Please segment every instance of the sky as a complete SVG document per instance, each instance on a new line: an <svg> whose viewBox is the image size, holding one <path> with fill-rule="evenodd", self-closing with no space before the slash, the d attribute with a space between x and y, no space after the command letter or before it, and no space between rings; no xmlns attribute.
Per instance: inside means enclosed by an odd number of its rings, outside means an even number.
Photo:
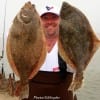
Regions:
<svg viewBox="0 0 100 100"><path fill-rule="evenodd" d="M72 5L79 9L85 14L89 21L96 35L100 38L100 12L99 14L100 10L100 0L29 0L34 4L35 4L37 11L40 12L42 7L45 5L56 5L59 11L60 11L61 6L63 1L67 2ZM10 28L14 18L19 11L21 7L26 3L24 2L30 1L28 0L0 0L0 54L1 56L2 47L3 41L2 43L3 32L5 33L4 35L5 41L4 41L6 45L7 34L8 36L9 30Z"/></svg>
<svg viewBox="0 0 100 100"><path fill-rule="evenodd" d="M100 6L100 1L98 0L41 0L43 1L39 0L30 0L32 3L36 5L36 10L37 8L38 12L41 10L42 6L51 4L56 5L59 11L63 1L65 1L71 4L79 9L85 14L93 28L96 33L96 36L97 34L100 38L100 27L99 29L100 23L100 12L99 14ZM15 16L19 11L22 6L23 6L25 2L30 1L28 0L0 0L0 13L1 11L0 20L1 25L0 32L0 37L1 37L3 32L5 31L6 36L7 35L9 31L10 27ZM6 5L6 17L5 14L5 3ZM5 29L4 26L4 15L5 17Z"/></svg>

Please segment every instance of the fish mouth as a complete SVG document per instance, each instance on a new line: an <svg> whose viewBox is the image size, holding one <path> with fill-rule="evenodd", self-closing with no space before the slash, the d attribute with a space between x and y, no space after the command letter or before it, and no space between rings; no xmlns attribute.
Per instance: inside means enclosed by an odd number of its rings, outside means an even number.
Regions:
<svg viewBox="0 0 100 100"><path fill-rule="evenodd" d="M25 4L21 9L18 15L17 16L18 20L24 24L30 24L28 23L32 22L33 17L34 15L35 9L35 5L33 4L30 3L32 2L29 2L25 3Z"/></svg>
<svg viewBox="0 0 100 100"><path fill-rule="evenodd" d="M31 22L32 20L33 15L32 12L26 9L21 12L20 13L20 19L23 23L27 24Z"/></svg>

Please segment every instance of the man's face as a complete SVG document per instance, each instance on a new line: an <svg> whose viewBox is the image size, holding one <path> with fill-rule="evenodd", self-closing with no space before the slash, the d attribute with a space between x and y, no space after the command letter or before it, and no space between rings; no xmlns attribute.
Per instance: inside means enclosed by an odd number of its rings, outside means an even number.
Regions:
<svg viewBox="0 0 100 100"><path fill-rule="evenodd" d="M46 36L50 36L58 34L59 30L59 21L60 23L59 18L60 20L59 16L56 15L51 13L47 13L42 16L41 17L42 23Z"/></svg>

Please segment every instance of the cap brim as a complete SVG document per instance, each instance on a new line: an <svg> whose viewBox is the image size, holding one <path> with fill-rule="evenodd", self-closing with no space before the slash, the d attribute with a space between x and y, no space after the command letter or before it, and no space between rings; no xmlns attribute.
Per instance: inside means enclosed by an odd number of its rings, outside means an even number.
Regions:
<svg viewBox="0 0 100 100"><path fill-rule="evenodd" d="M60 15L58 13L50 12L45 12L40 15L41 16L42 16L48 13L54 14L58 16Z"/></svg>

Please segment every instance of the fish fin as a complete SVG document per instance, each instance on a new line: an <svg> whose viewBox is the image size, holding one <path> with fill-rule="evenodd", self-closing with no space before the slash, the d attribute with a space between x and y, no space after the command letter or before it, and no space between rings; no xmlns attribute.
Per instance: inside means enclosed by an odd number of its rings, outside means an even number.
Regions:
<svg viewBox="0 0 100 100"><path fill-rule="evenodd" d="M42 50L40 58L38 62L35 67L36 69L34 71L34 68L31 74L30 73L29 79L31 79L36 75L44 61L46 56L46 51L47 53L46 48L46 43L44 35L43 37L43 41L44 41Z"/></svg>
<svg viewBox="0 0 100 100"><path fill-rule="evenodd" d="M59 38L58 43L58 51L63 60L68 64L75 70L76 70L76 68L73 62L71 61L69 57L65 51L61 42Z"/></svg>
<svg viewBox="0 0 100 100"><path fill-rule="evenodd" d="M82 87L84 76L83 78L83 73L75 73L75 76L74 74L73 79L68 89L70 91L75 91Z"/></svg>
<svg viewBox="0 0 100 100"><path fill-rule="evenodd" d="M6 52L7 50L7 57L12 69L17 76L20 77L20 76L17 69L15 64L11 55L11 50L9 49L11 48L10 45L9 41L10 43L9 39L10 41L10 36L8 36L7 43L6 47L7 46Z"/></svg>

